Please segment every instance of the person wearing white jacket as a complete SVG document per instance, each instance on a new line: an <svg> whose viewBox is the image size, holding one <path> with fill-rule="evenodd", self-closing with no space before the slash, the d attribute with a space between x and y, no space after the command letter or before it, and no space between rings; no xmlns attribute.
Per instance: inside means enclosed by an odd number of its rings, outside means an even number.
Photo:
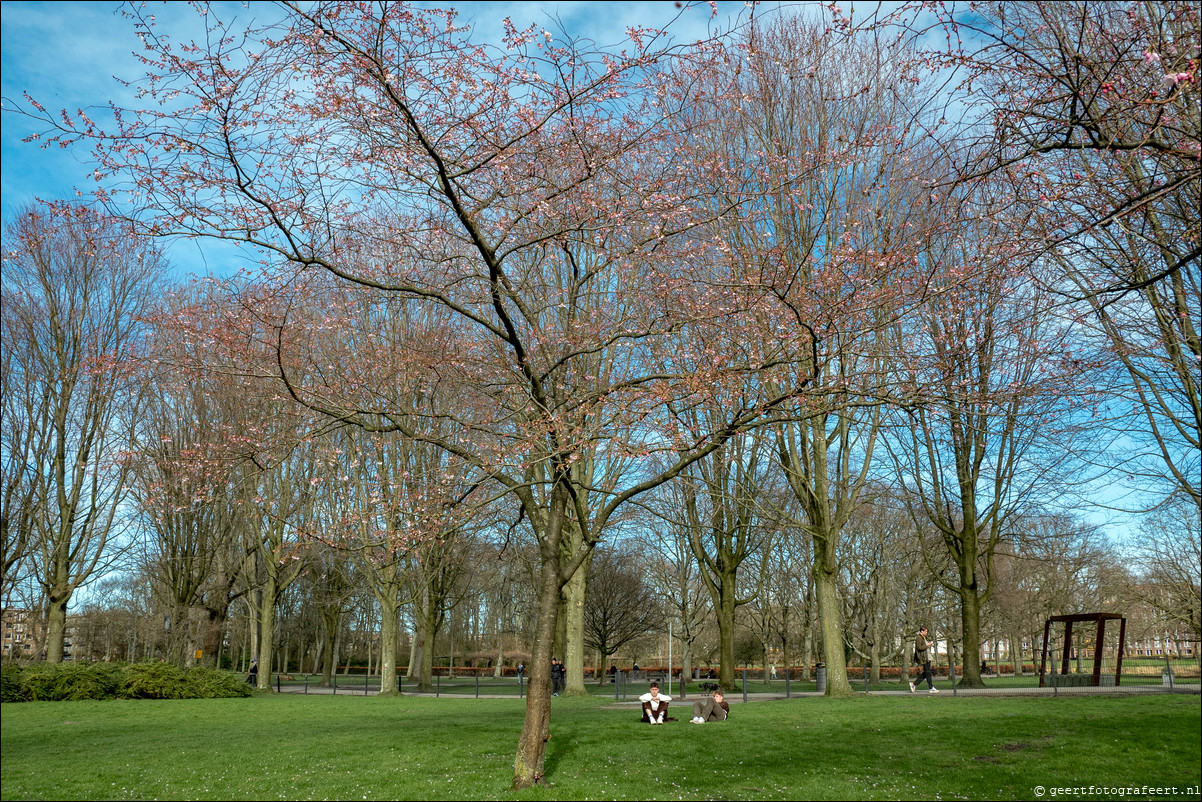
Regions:
<svg viewBox="0 0 1202 802"><path fill-rule="evenodd" d="M666 713L671 700L671 696L659 694L659 687L656 682L652 682L648 692L638 697L642 705L643 715L641 721L655 725L662 725L666 719Z"/></svg>

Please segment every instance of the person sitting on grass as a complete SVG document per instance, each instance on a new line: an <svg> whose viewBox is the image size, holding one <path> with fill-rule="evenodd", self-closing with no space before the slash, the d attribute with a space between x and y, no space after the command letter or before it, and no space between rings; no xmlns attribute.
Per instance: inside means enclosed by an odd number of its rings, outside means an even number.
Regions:
<svg viewBox="0 0 1202 802"><path fill-rule="evenodd" d="M722 690L717 690L708 699L695 701L693 706L694 712L692 723L702 724L711 721L725 721L729 715L729 704L724 701Z"/></svg>
<svg viewBox="0 0 1202 802"><path fill-rule="evenodd" d="M643 713L641 721L652 724L662 724L667 720L666 713L671 697L667 695L660 695L658 683L652 682L648 692L639 697Z"/></svg>

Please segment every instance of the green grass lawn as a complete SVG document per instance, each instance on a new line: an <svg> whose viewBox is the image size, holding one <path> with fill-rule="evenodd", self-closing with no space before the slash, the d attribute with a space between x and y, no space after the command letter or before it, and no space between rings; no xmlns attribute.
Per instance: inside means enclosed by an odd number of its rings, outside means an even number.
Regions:
<svg viewBox="0 0 1202 802"><path fill-rule="evenodd" d="M27 703L3 705L0 720L0 796L4 799L823 799L1031 799L1036 786L1175 786L1197 800L1202 773L1202 701L1191 695L1037 698L909 696L810 699L735 704L728 723L690 725L688 709L675 711L681 720L658 728L639 724L633 706L616 708L606 698L555 699L546 765L551 786L513 793L508 789L523 706L517 699L445 699L398 697L259 695L251 699ZM1071 798L1115 798L1100 791Z"/></svg>

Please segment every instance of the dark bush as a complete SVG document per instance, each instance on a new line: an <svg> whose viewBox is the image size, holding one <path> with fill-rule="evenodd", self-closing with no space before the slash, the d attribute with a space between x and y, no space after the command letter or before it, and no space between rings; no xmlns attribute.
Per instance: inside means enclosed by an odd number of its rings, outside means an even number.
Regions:
<svg viewBox="0 0 1202 802"><path fill-rule="evenodd" d="M118 693L121 698L138 699L170 699L195 698L186 680L185 672L174 664L164 663L135 663L126 667Z"/></svg>
<svg viewBox="0 0 1202 802"><path fill-rule="evenodd" d="M241 676L224 671L201 667L196 667L189 670L186 674L186 681L192 692L192 698L225 698L248 697L253 695L253 689L244 680Z"/></svg>
<svg viewBox="0 0 1202 802"><path fill-rule="evenodd" d="M23 670L18 664L7 663L0 666L0 702L11 702L24 701L21 684Z"/></svg>
<svg viewBox="0 0 1202 802"><path fill-rule="evenodd" d="M120 665L102 663L71 662L61 664L41 663L30 665L21 671L21 696L23 700L41 701L98 700L113 698L120 680Z"/></svg>
<svg viewBox="0 0 1202 802"><path fill-rule="evenodd" d="M166 699L231 698L252 696L253 691L238 674L199 667L185 671L170 663L99 663L69 662L64 664L36 663L31 665L5 664L2 668L2 702L32 701L52 701L125 698L130 699Z"/></svg>

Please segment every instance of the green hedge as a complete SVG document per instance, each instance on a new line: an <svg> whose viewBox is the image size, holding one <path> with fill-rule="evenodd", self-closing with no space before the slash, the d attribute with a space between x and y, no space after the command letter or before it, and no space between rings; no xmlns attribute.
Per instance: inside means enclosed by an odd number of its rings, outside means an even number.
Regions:
<svg viewBox="0 0 1202 802"><path fill-rule="evenodd" d="M136 663L132 664L71 662L61 664L41 663L24 666L5 664L0 671L0 699L4 702L31 701L57 701L87 699L187 699L245 697L254 692L236 673L199 667L185 670L169 663Z"/></svg>

